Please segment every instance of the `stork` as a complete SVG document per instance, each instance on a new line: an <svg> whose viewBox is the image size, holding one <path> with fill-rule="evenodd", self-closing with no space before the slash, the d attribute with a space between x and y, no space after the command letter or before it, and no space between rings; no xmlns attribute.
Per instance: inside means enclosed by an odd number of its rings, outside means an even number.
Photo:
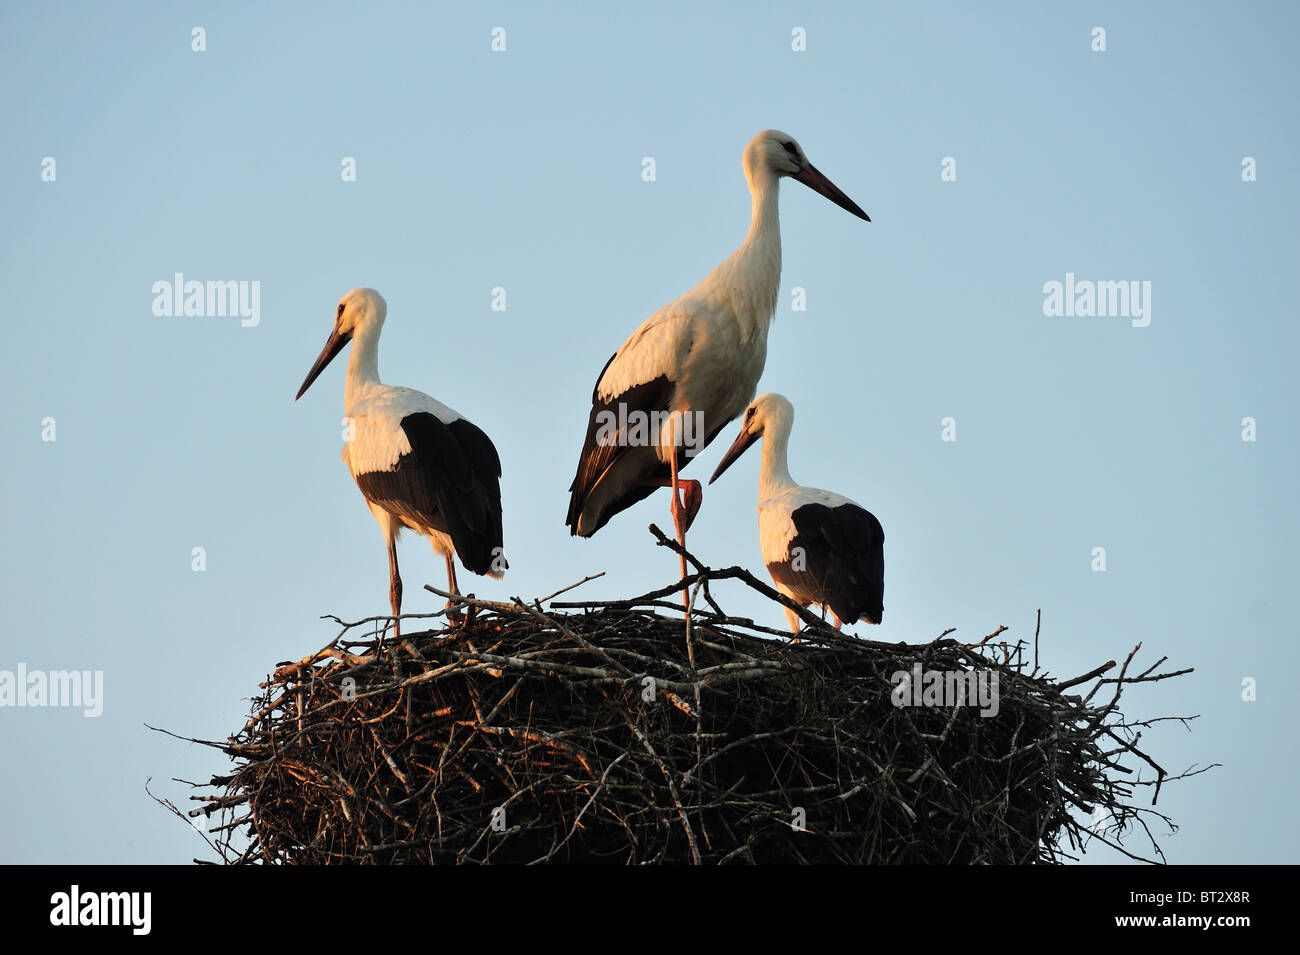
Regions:
<svg viewBox="0 0 1300 955"><path fill-rule="evenodd" d="M755 135L743 152L743 167L752 197L752 216L748 234L740 247L691 290L648 317L608 361L595 383L586 437L573 482L566 522L572 534L590 538L615 515L664 486L672 488L670 507L679 545L698 511L703 493L699 481L679 479L680 470L753 400L765 362L769 327L775 313L781 264L777 190L781 177L791 176L865 221L871 221L866 213L809 162L799 144L787 134L768 129ZM682 576L686 577L686 557L681 557Z"/></svg>
<svg viewBox="0 0 1300 955"><path fill-rule="evenodd" d="M837 631L844 622L863 621L879 625L883 615L884 531L876 517L853 501L837 493L798 485L788 473L787 451L794 415L793 405L782 395L766 392L747 408L740 432L710 479L710 485L761 436L763 443L759 480L758 518L761 555L778 590L802 606L818 603L831 611ZM800 617L787 607L786 616L795 635L800 632Z"/></svg>
<svg viewBox="0 0 1300 955"><path fill-rule="evenodd" d="M458 556L468 571L500 579L508 565L504 559L499 455L487 435L459 413L420 391L382 384L378 372L378 342L387 311L385 299L374 289L356 288L338 303L332 332L294 399L298 400L345 345L352 342L344 393L347 436L341 455L387 541L394 634L399 636L402 589L395 544L403 527L429 538L433 550L445 559L450 593L459 594L452 556Z"/></svg>

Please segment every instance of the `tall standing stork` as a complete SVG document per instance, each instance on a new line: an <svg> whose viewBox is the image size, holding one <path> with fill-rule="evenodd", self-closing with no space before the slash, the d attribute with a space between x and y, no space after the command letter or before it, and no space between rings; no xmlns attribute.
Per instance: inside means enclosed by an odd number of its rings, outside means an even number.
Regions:
<svg viewBox="0 0 1300 955"><path fill-rule="evenodd" d="M566 522L572 534L589 538L614 516L664 486L672 488L670 507L679 545L698 511L703 496L699 482L679 479L680 470L753 400L765 362L768 330L775 313L781 265L778 195L779 180L789 175L864 220L871 221L866 213L809 162L799 144L788 134L768 129L755 135L743 152L743 167L752 197L752 216L748 234L740 247L691 290L648 317L608 361L595 385L586 437L573 481ZM685 557L681 558L682 575L686 575Z"/></svg>
<svg viewBox="0 0 1300 955"><path fill-rule="evenodd" d="M388 308L382 296L371 288L352 289L338 304L331 334L294 398L298 400L345 345L352 343L345 386L344 401L348 439L341 454L387 541L390 576L390 594L395 636L400 634L401 585L395 541L404 527L430 539L434 552L445 557L450 593L459 594L452 556L473 573L500 579L508 565L504 559L499 456L489 436L457 412L420 391L382 384L378 372L378 342Z"/></svg>
<svg viewBox="0 0 1300 955"><path fill-rule="evenodd" d="M801 605L818 604L831 610L837 630L844 622L863 621L879 625L883 616L884 530L875 515L838 493L797 485L788 472L787 451L794 415L793 405L783 395L768 393L757 398L746 411L741 430L710 479L710 485L758 438L764 439L759 479L758 523L762 557L778 590ZM787 607L786 616L795 635L800 632L800 617Z"/></svg>

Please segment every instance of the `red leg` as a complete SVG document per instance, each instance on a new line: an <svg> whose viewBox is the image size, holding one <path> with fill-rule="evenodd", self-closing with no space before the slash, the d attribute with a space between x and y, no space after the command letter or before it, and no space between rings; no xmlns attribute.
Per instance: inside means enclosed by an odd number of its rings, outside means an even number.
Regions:
<svg viewBox="0 0 1300 955"><path fill-rule="evenodd" d="M702 501L702 484L696 480L680 479L678 471L678 454L675 448L670 460L670 479L659 479L646 482L655 486L666 486L671 489L670 510L674 525L678 544L685 550L685 534L693 522L700 509ZM688 572L684 555L679 555L682 578L684 580ZM684 606L689 606L689 595L687 589L683 587L682 596Z"/></svg>
<svg viewBox="0 0 1300 955"><path fill-rule="evenodd" d="M670 508L674 509L674 522L676 526L680 516L683 531L689 529L700 509L702 501L702 484L698 481L677 477L674 471L674 476L667 479L651 480L644 482L649 486L674 488L674 503L670 503ZM675 484L672 477L676 477Z"/></svg>
<svg viewBox="0 0 1300 955"><path fill-rule="evenodd" d="M689 529L698 513L702 503L702 484L696 480L679 479L679 484L682 494L682 505L685 512L684 517L685 529Z"/></svg>
<svg viewBox="0 0 1300 955"><path fill-rule="evenodd" d="M679 486L683 482L679 482L677 453L675 449L671 459L671 498L670 509L675 526L678 545L684 549L686 530L695 516L689 512L679 497ZM679 555L682 580L685 580L688 571L684 553ZM687 589L683 586L682 593L682 599L684 607L689 607L689 595ZM695 507L698 511L698 500Z"/></svg>
<svg viewBox="0 0 1300 955"><path fill-rule="evenodd" d="M395 641L400 638L400 615L402 592L402 584L399 573L394 539L390 538L388 542L388 551L390 567L390 602L393 614L394 626L394 635ZM379 644L382 646L382 636Z"/></svg>
<svg viewBox="0 0 1300 955"><path fill-rule="evenodd" d="M452 554L444 554L446 563L449 581L449 592L457 595L461 595L459 591L454 569ZM464 620L458 605L453 601L449 599L447 605L448 622L455 624L462 624Z"/></svg>

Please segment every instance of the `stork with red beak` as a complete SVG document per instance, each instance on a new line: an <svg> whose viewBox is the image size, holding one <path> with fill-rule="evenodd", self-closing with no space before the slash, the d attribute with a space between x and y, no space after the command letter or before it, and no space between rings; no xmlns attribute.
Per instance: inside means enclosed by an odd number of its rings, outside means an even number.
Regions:
<svg viewBox="0 0 1300 955"><path fill-rule="evenodd" d="M802 606L819 604L831 611L836 629L845 622L862 621L878 625L883 617L884 531L876 517L848 498L829 491L797 485L788 473L787 452L794 415L793 405L783 396L771 392L758 397L746 410L741 430L710 479L710 485L756 441L764 440L759 474L758 517L761 555L778 590ZM786 614L793 633L800 633L800 617L787 607Z"/></svg>
<svg viewBox="0 0 1300 955"><path fill-rule="evenodd" d="M788 177L804 184L866 222L870 217L812 164L790 135L769 129L757 134L744 149L743 166L752 196L752 219L743 244L694 288L648 317L610 359L596 381L586 436L573 482L566 522L572 534L590 538L615 515L665 486L672 488L670 507L679 545L699 509L702 496L699 481L680 479L680 470L752 401L766 360L768 330L775 313L781 266L778 191L780 179ZM682 575L686 575L685 557L681 558Z"/></svg>
<svg viewBox="0 0 1300 955"><path fill-rule="evenodd" d="M343 447L342 456L387 541L390 575L390 597L395 635L400 635L401 586L395 542L404 527L429 538L434 551L445 558L450 593L459 594L452 556L473 573L501 578L508 565L504 558L499 454L486 434L457 412L420 391L383 384L378 377L377 346L387 310L385 299L372 288L353 289L338 304L331 334L296 395L296 401L345 346L351 342L344 397L348 440Z"/></svg>

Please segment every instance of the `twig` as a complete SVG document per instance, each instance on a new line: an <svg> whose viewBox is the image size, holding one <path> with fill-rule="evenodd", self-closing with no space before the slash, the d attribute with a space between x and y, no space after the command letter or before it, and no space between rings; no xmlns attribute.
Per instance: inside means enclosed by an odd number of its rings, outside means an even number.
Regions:
<svg viewBox="0 0 1300 955"><path fill-rule="evenodd" d="M568 592L590 581L604 576L606 572L601 570L601 572L587 576L576 582L560 589L544 597L540 598L536 601L539 605L547 602L558 595Z"/></svg>

